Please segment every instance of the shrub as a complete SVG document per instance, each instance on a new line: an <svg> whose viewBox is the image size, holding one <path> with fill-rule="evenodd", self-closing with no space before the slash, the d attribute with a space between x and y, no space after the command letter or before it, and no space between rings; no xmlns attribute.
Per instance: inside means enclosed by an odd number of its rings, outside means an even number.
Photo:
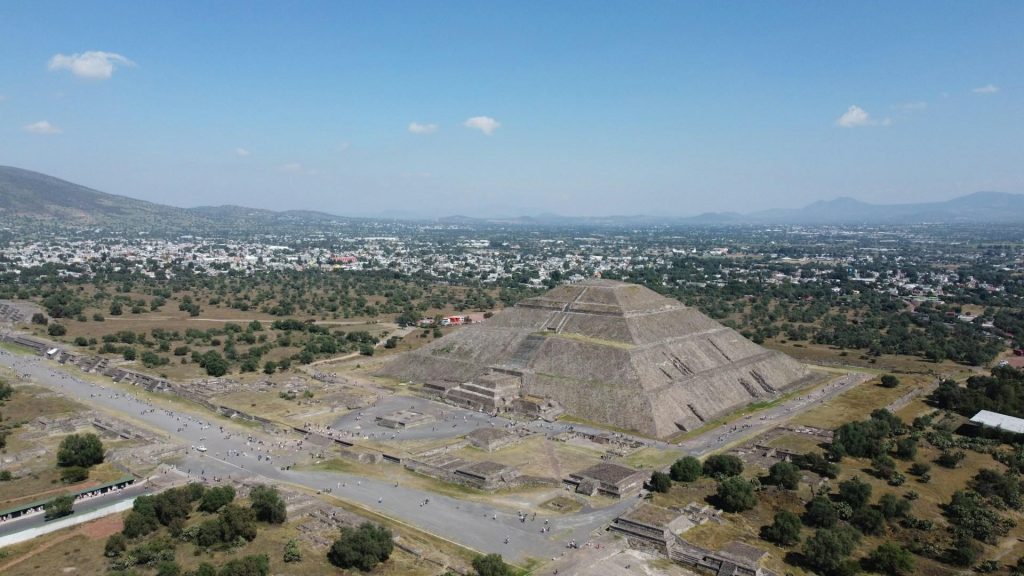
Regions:
<svg viewBox="0 0 1024 576"><path fill-rule="evenodd" d="M284 562L289 563L301 561L302 557L301 550L296 539L291 539L285 544L283 558Z"/></svg>
<svg viewBox="0 0 1024 576"><path fill-rule="evenodd" d="M901 546L892 542L885 542L872 551L866 559L865 564L870 570L891 576L899 576L913 572L914 564L914 559L912 554Z"/></svg>
<svg viewBox="0 0 1024 576"><path fill-rule="evenodd" d="M668 492L671 487L671 479L669 475L659 471L653 472L649 482L651 489L656 492L663 493Z"/></svg>
<svg viewBox="0 0 1024 576"><path fill-rule="evenodd" d="M941 466L952 469L958 467L964 459L966 455L963 451L956 451L944 450L940 455L936 461Z"/></svg>
<svg viewBox="0 0 1024 576"><path fill-rule="evenodd" d="M893 388L897 387L900 383L898 378L890 374L886 374L881 377L881 386L888 388Z"/></svg>
<svg viewBox="0 0 1024 576"><path fill-rule="evenodd" d="M235 559L231 560L222 566L217 576L268 576L270 572L269 561L267 555L248 555L239 559Z"/></svg>
<svg viewBox="0 0 1024 576"><path fill-rule="evenodd" d="M88 479L90 469L78 466L70 466L61 470L61 481L65 483L70 484L81 482Z"/></svg>
<svg viewBox="0 0 1024 576"><path fill-rule="evenodd" d="M169 561L165 560L160 562L157 566L156 576L181 576L181 567L175 562L173 560Z"/></svg>
<svg viewBox="0 0 1024 576"><path fill-rule="evenodd" d="M501 555L493 553L491 554L477 556L473 559L472 564L477 576L513 576L513 569L505 563Z"/></svg>
<svg viewBox="0 0 1024 576"><path fill-rule="evenodd" d="M107 539L104 550L104 555L111 558L118 557L126 551L127 547L127 539L123 534L119 533L113 534Z"/></svg>
<svg viewBox="0 0 1024 576"><path fill-rule="evenodd" d="M44 509L44 516L46 520L50 520L63 517L72 514L73 510L74 497L69 494L65 494L54 499L45 504Z"/></svg>

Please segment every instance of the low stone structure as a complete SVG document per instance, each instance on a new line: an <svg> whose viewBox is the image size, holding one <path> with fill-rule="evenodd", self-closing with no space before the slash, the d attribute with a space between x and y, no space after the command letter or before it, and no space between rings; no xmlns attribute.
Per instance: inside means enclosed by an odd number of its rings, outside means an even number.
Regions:
<svg viewBox="0 0 1024 576"><path fill-rule="evenodd" d="M483 461L462 466L455 470L455 476L464 483L483 490L494 490L506 486L511 486L520 474L516 469L507 465L491 461Z"/></svg>
<svg viewBox="0 0 1024 576"><path fill-rule="evenodd" d="M609 526L609 530L623 535L631 547L665 556L674 561L689 568L719 576L775 576L772 572L759 566L766 552L762 549L738 542L730 542L717 551L708 550L692 544L681 538L678 534L693 526L692 520L683 512L643 503L618 516Z"/></svg>
<svg viewBox="0 0 1024 576"><path fill-rule="evenodd" d="M490 452L498 450L504 447L518 442L520 438L517 434L511 432L503 428L478 428L467 435L467 439L472 446Z"/></svg>
<svg viewBox="0 0 1024 576"><path fill-rule="evenodd" d="M646 503L642 503L616 518L609 527L611 531L623 534L634 548L651 550L662 555L668 556L668 549L675 535L692 527L693 523L688 520L685 515L673 510Z"/></svg>
<svg viewBox="0 0 1024 576"><path fill-rule="evenodd" d="M375 420L378 425L385 427L396 429L405 429L432 423L437 420L434 416L410 410L400 410L384 416L378 416Z"/></svg>
<svg viewBox="0 0 1024 576"><path fill-rule="evenodd" d="M507 465L491 461L471 462L461 458L445 454L438 454L426 458L418 459L406 458L402 462L407 469L438 479L487 491L518 486L521 477L517 469Z"/></svg>
<svg viewBox="0 0 1024 576"><path fill-rule="evenodd" d="M649 474L644 471L638 471L628 467L608 462L603 462L569 475L570 476L563 481L574 488L577 493L593 496L599 493L618 498L628 497L638 494Z"/></svg>

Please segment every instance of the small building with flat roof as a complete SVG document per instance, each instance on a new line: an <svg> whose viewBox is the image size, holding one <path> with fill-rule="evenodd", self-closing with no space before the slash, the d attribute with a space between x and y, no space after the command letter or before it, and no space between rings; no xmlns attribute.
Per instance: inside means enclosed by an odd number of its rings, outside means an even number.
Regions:
<svg viewBox="0 0 1024 576"><path fill-rule="evenodd" d="M981 410L975 416L970 419L970 423L987 428L996 428L1002 430L1019 434L1024 434L1024 419L998 413L986 410Z"/></svg>
<svg viewBox="0 0 1024 576"><path fill-rule="evenodd" d="M563 481L567 484L574 487L577 493L592 495L599 493L618 498L628 497L639 493L649 473L644 471L638 471L628 467L608 462L603 462L571 474Z"/></svg>

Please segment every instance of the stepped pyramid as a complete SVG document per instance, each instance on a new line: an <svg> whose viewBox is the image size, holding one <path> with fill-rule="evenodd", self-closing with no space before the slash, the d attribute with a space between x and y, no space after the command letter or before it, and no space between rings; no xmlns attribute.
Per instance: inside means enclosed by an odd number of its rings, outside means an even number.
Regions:
<svg viewBox="0 0 1024 576"><path fill-rule="evenodd" d="M572 416L660 438L693 429L737 407L776 396L781 391L811 377L804 366L785 355L762 348L696 310L639 285L607 280L592 280L577 284L560 286L540 296L525 300L480 324L469 325L422 348L397 357L383 368L382 375L423 384L451 400L488 411L515 408L519 399L555 400Z"/></svg>

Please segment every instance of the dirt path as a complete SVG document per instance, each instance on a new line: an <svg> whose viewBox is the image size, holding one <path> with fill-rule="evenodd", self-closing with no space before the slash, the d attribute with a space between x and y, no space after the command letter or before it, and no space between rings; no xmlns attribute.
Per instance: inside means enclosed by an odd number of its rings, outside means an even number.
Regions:
<svg viewBox="0 0 1024 576"><path fill-rule="evenodd" d="M560 462L555 453L550 439L544 438L544 446L546 454L549 460L556 479L562 479L563 477Z"/></svg>

